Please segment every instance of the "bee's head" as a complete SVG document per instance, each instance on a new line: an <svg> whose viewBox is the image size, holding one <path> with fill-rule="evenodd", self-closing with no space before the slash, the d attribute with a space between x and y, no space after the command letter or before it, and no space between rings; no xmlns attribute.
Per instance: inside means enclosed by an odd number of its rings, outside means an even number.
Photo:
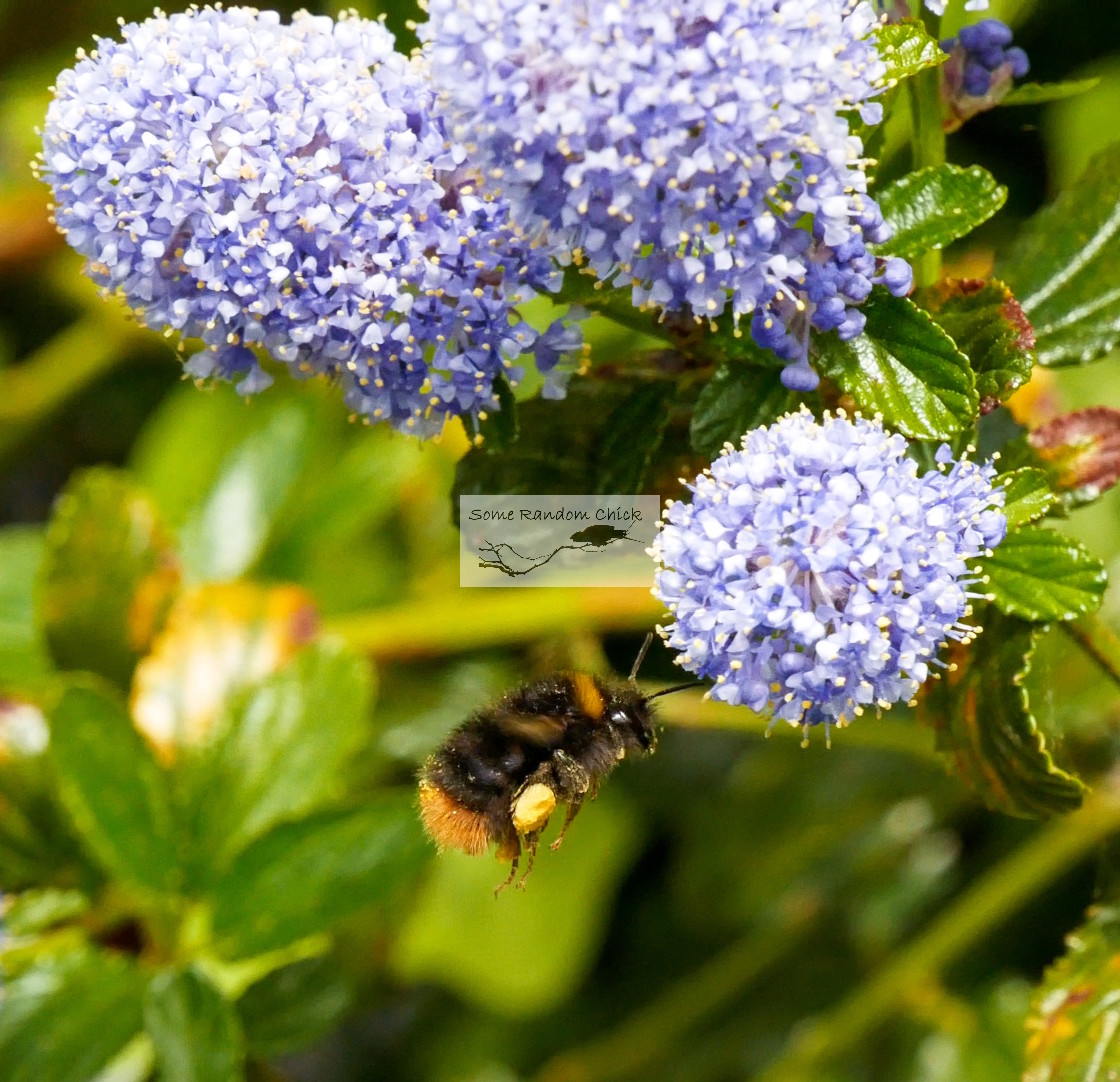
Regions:
<svg viewBox="0 0 1120 1082"><path fill-rule="evenodd" d="M609 720L611 725L622 737L627 746L645 753L652 751L656 744L656 729L653 721L652 710L647 699L635 688L626 687L620 690L613 698L609 708Z"/></svg>

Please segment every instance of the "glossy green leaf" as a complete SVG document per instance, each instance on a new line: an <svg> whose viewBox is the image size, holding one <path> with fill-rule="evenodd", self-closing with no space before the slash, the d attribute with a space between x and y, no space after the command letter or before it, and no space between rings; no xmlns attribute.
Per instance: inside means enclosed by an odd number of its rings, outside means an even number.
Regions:
<svg viewBox="0 0 1120 1082"><path fill-rule="evenodd" d="M95 468L75 475L58 500L47 533L40 582L41 619L50 651L61 668L90 670L121 684L126 683L138 658L154 634L178 586L179 574L173 539L162 522L154 502L121 471Z"/></svg>
<svg viewBox="0 0 1120 1082"><path fill-rule="evenodd" d="M1051 491L1046 475L1040 470L1026 467L1002 476L997 479L1005 494L1004 512L1007 518L1008 530L1013 530L1043 516L1057 501L1058 497Z"/></svg>
<svg viewBox="0 0 1120 1082"><path fill-rule="evenodd" d="M959 350L968 357L974 370L978 397L987 407L1004 401L1029 380L1035 360L1033 331L1021 308L1005 284L995 279L984 281L950 279L922 295L922 303L933 315L935 320L953 339Z"/></svg>
<svg viewBox="0 0 1120 1082"><path fill-rule="evenodd" d="M304 649L284 669L234 700L219 726L219 735L212 753L191 764L201 775L194 793L196 817L192 834L201 861L210 874L217 874L237 852L279 822L300 817L342 797L344 772L366 736L371 677L368 663L340 646L315 644Z"/></svg>
<svg viewBox="0 0 1120 1082"><path fill-rule="evenodd" d="M5 984L0 1012L0 1077L6 1082L88 1082L140 1031L144 978L129 960L89 949L50 964L34 967L18 978Z"/></svg>
<svg viewBox="0 0 1120 1082"><path fill-rule="evenodd" d="M1067 938L1067 953L1048 969L1035 994L1027 1024L1029 1033L1023 1082L1107 1082L1120 1074L1120 908L1104 906L1090 910L1087 921Z"/></svg>
<svg viewBox="0 0 1120 1082"><path fill-rule="evenodd" d="M1055 764L1031 711L1025 680L1029 673L1039 627L988 607L980 616L984 631L974 643L951 652L950 660L956 663L938 683L929 685L923 703L927 717L938 731L938 747L948 755L958 774L990 808L1019 817L1040 817L1067 812L1079 806L1086 789L1078 779Z"/></svg>
<svg viewBox="0 0 1120 1082"><path fill-rule="evenodd" d="M796 404L797 396L783 386L780 380L780 370L752 368L739 364L725 364L720 366L701 392L691 422L690 435L693 448L708 459L714 458L728 441L738 447L741 436L751 429L772 422Z"/></svg>
<svg viewBox="0 0 1120 1082"><path fill-rule="evenodd" d="M180 532L181 552L186 570L197 580L222 581L236 578L251 568L259 558L307 460L311 432L307 411L295 403L285 403L285 408L274 410L264 425L251 430L227 456L209 492L184 523Z"/></svg>
<svg viewBox="0 0 1120 1082"><path fill-rule="evenodd" d="M161 1082L233 1082L244 1077L242 1067L244 1056L243 1039L234 1008L213 985L193 970L160 972L151 980L144 1006L144 1025L156 1049Z"/></svg>
<svg viewBox="0 0 1120 1082"><path fill-rule="evenodd" d="M493 889L506 876L507 864L445 851L422 889L394 951L393 967L406 981L436 982L485 1011L513 1017L537 1016L567 999L590 969L606 930L605 919L611 910L611 900L637 849L639 826L635 813L609 788L581 813L561 848L552 853L546 843L557 833L561 816L557 815L549 828L524 891L508 889L495 899ZM500 962L509 959L525 959L524 964Z"/></svg>
<svg viewBox="0 0 1120 1082"><path fill-rule="evenodd" d="M878 190L875 194L884 218L893 228L893 237L876 248L877 254L913 259L930 250L939 249L970 232L1001 209L1007 197L1007 189L1001 185L984 169L978 166L965 168L945 163L908 174Z"/></svg>
<svg viewBox="0 0 1120 1082"><path fill-rule="evenodd" d="M594 492L601 494L634 494L643 492L650 465L663 437L669 418L670 405L675 390L669 381L652 381L636 385L631 394L609 414L606 420L604 437L594 468L596 486Z"/></svg>
<svg viewBox="0 0 1120 1082"><path fill-rule="evenodd" d="M35 613L34 585L44 553L44 534L40 528L17 526L0 529L0 686L26 687L43 678L52 668Z"/></svg>
<svg viewBox="0 0 1120 1082"><path fill-rule="evenodd" d="M920 23L915 21L882 25L875 30L874 36L877 49L887 68L885 79L887 86L914 75L923 70L943 63L949 58L941 49L937 40L930 35Z"/></svg>
<svg viewBox="0 0 1120 1082"><path fill-rule="evenodd" d="M881 413L887 425L915 438L934 439L946 437L972 424L979 406L973 375L966 358L956 347L951 338L911 301L876 290L863 308L867 320L864 334L844 343L833 333L821 338L815 367L853 397L861 410L868 414Z"/></svg>
<svg viewBox="0 0 1120 1082"><path fill-rule="evenodd" d="M1085 364L1107 354L1120 339L1120 144L1115 144L1093 159L1081 179L1029 222L1000 274L1009 284L1034 327L1039 363L1046 365Z"/></svg>
<svg viewBox="0 0 1120 1082"><path fill-rule="evenodd" d="M338 964L330 955L306 959L275 970L249 987L236 1004L250 1053L264 1057L283 1055L307 1046L322 1038L341 1021L351 1005L351 989L340 973Z"/></svg>
<svg viewBox="0 0 1120 1082"><path fill-rule="evenodd" d="M99 690L77 687L68 689L51 715L51 751L62 799L86 845L108 873L133 886L157 892L174 891L178 880L178 866L167 778L136 729L123 705Z"/></svg>
<svg viewBox="0 0 1120 1082"><path fill-rule="evenodd" d="M3 913L4 931L11 936L27 936L75 919L87 911L89 907L89 898L79 890L36 889L23 892L13 897Z"/></svg>
<svg viewBox="0 0 1120 1082"><path fill-rule="evenodd" d="M290 824L283 824L252 844L235 859L227 874L211 888L215 940L227 956L242 957L284 947L300 939L328 930L337 920L387 897L419 870L432 851L421 830L410 794L385 796L354 810L324 813Z"/></svg>
<svg viewBox="0 0 1120 1082"><path fill-rule="evenodd" d="M1044 84L1034 83L1023 83L1018 85L999 102L998 106L1022 106L1040 104L1076 97L1091 90L1101 82L1099 76L1084 79L1072 80Z"/></svg>
<svg viewBox="0 0 1120 1082"><path fill-rule="evenodd" d="M1033 621L1069 620L1097 610L1107 582L1103 565L1077 542L1045 527L1028 525L1012 531L984 562L983 569L988 578L987 588L994 597L994 603L1004 613Z"/></svg>

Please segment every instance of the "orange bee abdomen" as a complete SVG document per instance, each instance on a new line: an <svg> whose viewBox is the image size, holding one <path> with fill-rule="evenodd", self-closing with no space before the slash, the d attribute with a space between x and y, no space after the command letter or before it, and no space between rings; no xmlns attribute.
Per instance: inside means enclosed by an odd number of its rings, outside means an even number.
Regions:
<svg viewBox="0 0 1120 1082"><path fill-rule="evenodd" d="M439 848L459 849L471 855L480 855L485 852L492 838L485 813L470 810L459 804L440 788L424 780L419 787L420 815L425 828Z"/></svg>

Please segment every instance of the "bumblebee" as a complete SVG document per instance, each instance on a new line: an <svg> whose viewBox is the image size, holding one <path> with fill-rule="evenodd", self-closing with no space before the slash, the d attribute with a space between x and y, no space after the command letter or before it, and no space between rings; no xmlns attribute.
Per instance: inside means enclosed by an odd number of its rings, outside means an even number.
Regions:
<svg viewBox="0 0 1120 1082"><path fill-rule="evenodd" d="M515 880L523 848L529 857L519 888L531 870L541 834L559 803L567 806L563 828L550 848L557 849L584 801L594 797L601 781L628 755L647 755L655 749L656 735L651 700L696 685L691 682L646 696L637 688L636 675L653 636L647 638L626 683L612 682L585 672L556 672L505 694L500 700L475 712L449 736L423 766L419 780L419 807L423 824L437 846L480 855L496 842L498 858L513 862L508 878L496 888L496 894Z"/></svg>

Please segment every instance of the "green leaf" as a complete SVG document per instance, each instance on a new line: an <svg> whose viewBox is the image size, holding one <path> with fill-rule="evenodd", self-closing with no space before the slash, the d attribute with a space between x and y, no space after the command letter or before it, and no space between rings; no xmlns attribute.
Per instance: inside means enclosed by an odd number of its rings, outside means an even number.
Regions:
<svg viewBox="0 0 1120 1082"><path fill-rule="evenodd" d="M18 526L0 529L0 686L27 687L38 682L51 671L51 664L35 615L34 586L44 553L44 535L41 528Z"/></svg>
<svg viewBox="0 0 1120 1082"><path fill-rule="evenodd" d="M692 448L709 460L716 456L728 441L738 447L741 436L751 429L772 422L796 404L797 396L782 385L779 370L751 368L740 364L729 363L720 366L701 392L692 418L690 432Z"/></svg>
<svg viewBox="0 0 1120 1082"><path fill-rule="evenodd" d="M1040 104L1076 97L1093 89L1101 82L1099 76L1084 79L1064 81L1046 84L1030 83L1020 84L998 102L998 106L1022 106Z"/></svg>
<svg viewBox="0 0 1120 1082"><path fill-rule="evenodd" d="M285 407L274 411L265 424L249 432L228 455L209 492L184 523L180 532L181 551L185 567L196 580L221 581L237 578L252 567L262 553L307 458L311 434L307 411L295 403L285 403Z"/></svg>
<svg viewBox="0 0 1120 1082"><path fill-rule="evenodd" d="M5 984L0 1019L0 1077L6 1082L89 1082L140 1030L144 979L135 965L119 957L92 950L70 955L57 962L32 968L19 978Z"/></svg>
<svg viewBox="0 0 1120 1082"><path fill-rule="evenodd" d="M242 1066L244 1057L243 1040L235 1011L218 990L194 970L161 972L152 979L144 1006L144 1025L156 1048L161 1082L233 1082L244 1077Z"/></svg>
<svg viewBox="0 0 1120 1082"><path fill-rule="evenodd" d="M13 897L3 914L4 933L17 937L31 935L70 921L86 912L89 907L89 901L85 894L77 890L61 890L48 888L25 891Z"/></svg>
<svg viewBox="0 0 1120 1082"><path fill-rule="evenodd" d="M627 398L610 413L606 420L605 435L594 469L596 483L595 492L599 494L636 494L642 492L652 459L661 443L669 419L670 405L675 390L667 380L638 384Z"/></svg>
<svg viewBox="0 0 1120 1082"><path fill-rule="evenodd" d="M1103 565L1077 542L1050 529L1032 524L1010 531L1005 539L984 562L983 568L995 605L1004 613L1032 621L1070 620L1098 609L1107 580Z"/></svg>
<svg viewBox="0 0 1120 1082"><path fill-rule="evenodd" d="M876 47L887 68L884 80L886 85L890 86L921 71L944 63L948 58L935 38L931 36L919 22L909 21L878 26L874 33Z"/></svg>
<svg viewBox="0 0 1120 1082"><path fill-rule="evenodd" d="M212 887L213 929L218 946L229 957L243 957L281 948L298 940L327 930L339 920L390 895L422 867L431 850L421 831L410 794L381 797L355 810L323 813L295 823L281 825L251 845L235 859L228 873Z"/></svg>
<svg viewBox="0 0 1120 1082"><path fill-rule="evenodd" d="M958 348L969 358L975 374L977 392L981 402L989 405L1004 401L1029 380L1035 360L1033 331L1021 308L1005 284L995 279L984 282L967 279L948 279L922 296L922 305L932 313L936 322L952 337Z"/></svg>
<svg viewBox="0 0 1120 1082"><path fill-rule="evenodd" d="M1056 503L1058 498L1051 490L1046 476L1041 470L1025 467L997 478L1005 493L1004 511L1010 531L1041 517Z"/></svg>
<svg viewBox="0 0 1120 1082"><path fill-rule="evenodd" d="M885 219L893 228L894 235L876 248L876 254L896 256L912 260L930 250L942 248L971 231L999 211L1006 201L1007 191L988 171L978 166L964 168L949 164L940 164L906 175L878 190L875 195Z"/></svg>
<svg viewBox="0 0 1120 1082"><path fill-rule="evenodd" d="M1034 997L1027 1023L1029 1033L1023 1082L1105 1082L1120 1075L1120 1008L1120 967L1116 966L1120 950L1120 908L1105 906L1090 909L1087 922L1067 938L1067 953L1048 969Z"/></svg>
<svg viewBox="0 0 1120 1082"><path fill-rule="evenodd" d="M820 338L816 368L852 396L865 414L881 413L887 425L917 439L940 439L972 425L979 406L973 375L966 358L929 315L906 298L894 298L882 290L875 290L863 309L867 321L864 334L844 343L833 333Z"/></svg>
<svg viewBox="0 0 1120 1082"><path fill-rule="evenodd" d="M197 818L192 834L198 855L211 875L218 874L235 854L279 822L300 817L342 797L344 772L366 737L371 675L368 663L337 644L315 645L305 648L285 668L236 699L219 725L218 742L211 753L192 765L203 774L194 792Z"/></svg>
<svg viewBox="0 0 1120 1082"><path fill-rule="evenodd" d="M983 632L975 642L952 651L949 659L957 664L936 684L930 686L924 700L925 713L938 732L939 748L950 756L958 774L991 808L1018 817L1042 817L1078 808L1086 791L1080 780L1055 765L1031 711L1025 684L1040 628L1013 617L1005 616L990 607L982 615Z"/></svg>
<svg viewBox="0 0 1120 1082"><path fill-rule="evenodd" d="M123 705L92 688L74 687L67 690L51 716L51 749L62 799L85 843L107 872L132 885L156 892L171 892L177 887L178 873L171 807L166 777L137 731Z"/></svg>
<svg viewBox="0 0 1120 1082"><path fill-rule="evenodd" d="M659 464L673 448L672 427L665 428L665 402L684 399L674 380L644 372L571 380L566 398L558 402L533 399L520 404L521 436L505 453L494 453L485 446L474 448L459 461L452 496L454 514L458 518L458 496L476 494L552 494L641 491L610 486L639 483L655 490ZM617 427L625 427L625 439L617 433Z"/></svg>
<svg viewBox="0 0 1120 1082"><path fill-rule="evenodd" d="M1029 222L1000 275L1008 282L1034 327L1039 363L1052 366L1087 363L1106 355L1120 339L1120 142L1094 157L1081 179Z"/></svg>
<svg viewBox="0 0 1120 1082"><path fill-rule="evenodd" d="M334 1029L351 1007L351 989L340 973L337 962L328 955L305 959L273 971L249 987L238 1001L237 1006L250 1053L264 1057L280 1056L310 1045Z"/></svg>
<svg viewBox="0 0 1120 1082"><path fill-rule="evenodd" d="M40 583L40 600L44 633L54 658L62 668L91 670L120 684L126 684L138 658L152 638L178 586L179 574L173 539L164 526L153 501L122 472L103 468L80 472L70 482L57 502L47 534Z"/></svg>

